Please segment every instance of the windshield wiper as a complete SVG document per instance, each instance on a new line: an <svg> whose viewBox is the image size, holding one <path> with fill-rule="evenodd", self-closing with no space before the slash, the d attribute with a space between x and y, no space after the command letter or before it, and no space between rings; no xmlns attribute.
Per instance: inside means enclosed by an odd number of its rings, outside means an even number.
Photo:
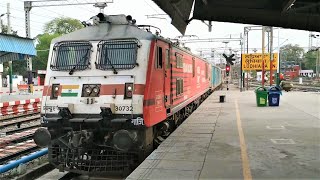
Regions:
<svg viewBox="0 0 320 180"><path fill-rule="evenodd" d="M113 71L114 74L118 74L118 73L111 61L108 57L106 57L108 61L109 62L111 67L112 67Z"/></svg>
<svg viewBox="0 0 320 180"><path fill-rule="evenodd" d="M82 57L81 58L73 67L69 72L69 75L72 75L74 72L76 68L79 64L83 62L83 60L86 60L90 57L87 56L90 50L89 48L88 50L84 56Z"/></svg>

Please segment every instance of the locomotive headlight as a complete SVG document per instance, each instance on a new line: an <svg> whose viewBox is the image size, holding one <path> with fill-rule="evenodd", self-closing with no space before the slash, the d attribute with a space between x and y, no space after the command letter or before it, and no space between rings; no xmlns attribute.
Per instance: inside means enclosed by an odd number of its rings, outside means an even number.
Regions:
<svg viewBox="0 0 320 180"><path fill-rule="evenodd" d="M92 92L90 96L93 97L98 97L99 96L100 88L99 86L94 86L92 90Z"/></svg>
<svg viewBox="0 0 320 180"><path fill-rule="evenodd" d="M97 94L99 91L98 87L94 87L92 91L93 91L93 93Z"/></svg>
<svg viewBox="0 0 320 180"><path fill-rule="evenodd" d="M90 95L92 91L93 90L89 87L86 87L85 89L85 93L88 95Z"/></svg>
<svg viewBox="0 0 320 180"><path fill-rule="evenodd" d="M50 99L57 99L59 94L60 86L59 84L54 84L53 83L52 88Z"/></svg>
<svg viewBox="0 0 320 180"><path fill-rule="evenodd" d="M102 85L99 84L84 84L83 87L82 93L82 97L99 97L100 90L100 86Z"/></svg>

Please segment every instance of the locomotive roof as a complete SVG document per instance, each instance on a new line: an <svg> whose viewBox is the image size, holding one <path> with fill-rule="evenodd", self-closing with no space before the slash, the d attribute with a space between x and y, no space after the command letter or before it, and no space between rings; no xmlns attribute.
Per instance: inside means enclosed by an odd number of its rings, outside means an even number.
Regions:
<svg viewBox="0 0 320 180"><path fill-rule="evenodd" d="M136 38L142 40L150 40L155 38L155 35L149 32L144 31L140 29L136 26L134 25L122 24L100 23L100 24L93 26L89 26L79 30L70 33L56 38L52 40L52 44L53 43L64 41L95 41L114 39Z"/></svg>
<svg viewBox="0 0 320 180"><path fill-rule="evenodd" d="M52 40L52 43L55 43L65 41L97 41L115 39L122 39L135 38L140 40L144 40L161 39L161 40L171 44L175 47L191 55L208 62L208 61L199 57L188 50L184 48L177 45L169 40L146 31L140 29L136 26L128 23L124 20L125 16L123 15L117 15L113 16L106 16L111 23L101 23L91 26L86 27L75 31L68 34L63 35Z"/></svg>

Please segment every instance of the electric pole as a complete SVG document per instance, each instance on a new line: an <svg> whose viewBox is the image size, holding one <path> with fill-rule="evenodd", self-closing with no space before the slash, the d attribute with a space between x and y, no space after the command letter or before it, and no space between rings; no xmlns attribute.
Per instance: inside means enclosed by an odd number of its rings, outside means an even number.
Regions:
<svg viewBox="0 0 320 180"><path fill-rule="evenodd" d="M269 32L270 33L269 38L269 45L270 61L270 79L269 77L270 81L270 87L272 86L273 82L273 76L272 65L274 60L273 55L273 27L270 27Z"/></svg>
<svg viewBox="0 0 320 180"><path fill-rule="evenodd" d="M266 30L264 26L262 28L262 87L264 87L265 77L264 57L265 51L265 32Z"/></svg>
<svg viewBox="0 0 320 180"><path fill-rule="evenodd" d="M320 55L320 47L318 47L318 50L316 64L316 79L319 80L319 69Z"/></svg>
<svg viewBox="0 0 320 180"><path fill-rule="evenodd" d="M4 64L0 63L0 90L2 90L3 84L2 78L3 74L3 65ZM5 16L5 13L4 13L0 15L0 33L3 33L2 25L3 27L2 21L2 17Z"/></svg>
<svg viewBox="0 0 320 180"><path fill-rule="evenodd" d="M29 38L31 37L30 32L30 16L31 6L32 2L30 1L26 1L24 2L25 18L25 23L26 33L26 37ZM32 59L28 54L26 57L27 65L27 69L28 79L29 93L33 93L33 84L32 67Z"/></svg>
<svg viewBox="0 0 320 180"><path fill-rule="evenodd" d="M0 15L0 32L1 34L3 30L2 27L3 25L1 16L2 18L5 14L6 13Z"/></svg>
<svg viewBox="0 0 320 180"><path fill-rule="evenodd" d="M7 34L11 34L11 29L10 14L10 3L7 3ZM9 68L9 90L10 94L13 92L12 87L12 61L10 61L8 62Z"/></svg>

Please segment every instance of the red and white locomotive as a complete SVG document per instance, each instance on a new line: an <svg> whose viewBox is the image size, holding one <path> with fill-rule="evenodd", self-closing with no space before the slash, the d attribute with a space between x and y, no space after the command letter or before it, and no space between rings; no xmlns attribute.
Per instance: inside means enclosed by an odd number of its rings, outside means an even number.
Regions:
<svg viewBox="0 0 320 180"><path fill-rule="evenodd" d="M49 55L47 71L42 101L42 128L38 129L34 136L35 142L40 146L49 146L49 162L61 170L65 170L83 174L100 173L128 172L137 165L167 136L211 93L213 89L221 84L221 76L213 77L220 73L220 69L157 34L153 34L144 27L137 26L130 16L119 15L115 16L107 16L100 14L96 17L96 24L57 38L52 41ZM212 84L213 78L219 78Z"/></svg>

